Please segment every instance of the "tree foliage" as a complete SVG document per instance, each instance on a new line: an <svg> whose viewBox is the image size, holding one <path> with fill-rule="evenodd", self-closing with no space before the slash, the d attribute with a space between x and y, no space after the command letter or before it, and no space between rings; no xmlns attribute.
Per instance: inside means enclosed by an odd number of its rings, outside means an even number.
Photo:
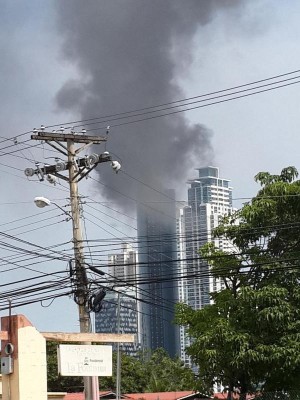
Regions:
<svg viewBox="0 0 300 400"><path fill-rule="evenodd" d="M147 383L143 390L146 392L160 392L173 391L190 390L193 388L195 380L194 374L191 369L184 367L182 361L178 358L170 358L165 350L161 349L158 349L151 354L144 364L147 378Z"/></svg>
<svg viewBox="0 0 300 400"><path fill-rule="evenodd" d="M230 240L234 250L229 254L217 249L211 242L201 249L201 254L210 263L213 276L222 280L225 288L219 292L211 294L212 304L203 309L196 311L183 304L177 306L177 322L188 327L188 331L193 340L188 352L199 367L199 375L206 390L218 381L229 388L229 395L234 388L239 388L244 395L258 387L262 390L277 391L294 389L300 386L300 290L299 286L300 244L300 181L296 180L298 173L294 167L289 167L282 170L281 175L271 175L265 172L258 173L255 178L262 186L255 198L232 215L227 216L213 234L217 237Z"/></svg>

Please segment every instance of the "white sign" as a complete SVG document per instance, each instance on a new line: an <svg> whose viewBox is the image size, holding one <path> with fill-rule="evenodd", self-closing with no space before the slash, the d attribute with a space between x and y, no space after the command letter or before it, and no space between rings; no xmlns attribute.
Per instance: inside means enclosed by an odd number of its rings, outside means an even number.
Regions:
<svg viewBox="0 0 300 400"><path fill-rule="evenodd" d="M112 376L112 345L59 345L58 350L58 372L64 376Z"/></svg>

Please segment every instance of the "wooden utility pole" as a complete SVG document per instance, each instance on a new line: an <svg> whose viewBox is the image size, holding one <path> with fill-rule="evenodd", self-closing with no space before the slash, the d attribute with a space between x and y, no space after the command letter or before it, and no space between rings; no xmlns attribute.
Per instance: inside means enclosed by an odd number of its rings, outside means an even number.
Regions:
<svg viewBox="0 0 300 400"><path fill-rule="evenodd" d="M34 131L35 134L30 137L34 140L44 141L68 158L65 162L58 162L54 165L41 167L38 163L36 169L28 168L24 171L26 176L32 176L37 175L41 181L46 179L51 182L57 177L69 182L72 221L73 227L73 236L75 267L76 287L74 299L78 306L79 311L80 333L90 333L90 317L87 306L89 297L88 288L88 282L85 265L83 246L83 239L80 221L80 203L78 189L78 182L100 163L105 162L112 162L112 167L117 171L120 167L120 163L112 161L111 157L106 151L102 154L93 154L79 159L78 154L88 147L94 144L100 144L106 141L107 137L95 136L90 136L82 134L70 133L55 133L45 132L43 127L40 131ZM84 384L85 400L94 400L93 380L92 377L84 377ZM62 174L63 170L68 170L68 177ZM83 144L76 148L78 143Z"/></svg>
<svg viewBox="0 0 300 400"><path fill-rule="evenodd" d="M80 222L80 207L78 189L78 183L76 179L75 154L75 145L74 138L70 140L67 140L69 181L70 195L71 209L73 232L74 251L75 263L75 268L77 279L77 286L78 294L77 292L79 307L79 312L80 332L87 333L90 331L90 326L89 315L86 310L87 284L87 279L84 261L83 240Z"/></svg>

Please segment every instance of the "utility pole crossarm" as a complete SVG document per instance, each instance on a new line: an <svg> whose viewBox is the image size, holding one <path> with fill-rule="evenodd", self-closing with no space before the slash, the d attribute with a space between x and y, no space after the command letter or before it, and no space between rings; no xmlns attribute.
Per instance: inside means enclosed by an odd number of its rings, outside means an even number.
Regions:
<svg viewBox="0 0 300 400"><path fill-rule="evenodd" d="M107 141L107 138L103 136L94 136L77 134L67 133L69 134L58 133L42 132L38 132L37 135L31 135L31 139L35 140L52 141L56 141L60 142L61 141L68 142L66 141L71 140L77 143L83 143L88 144L92 142L94 144L99 144Z"/></svg>
<svg viewBox="0 0 300 400"><path fill-rule="evenodd" d="M89 174L99 163L110 162L113 169L117 172L120 168L120 164L112 159L111 155L106 151L102 154L92 154L79 159L78 154L92 145L102 143L107 141L107 137L98 136L82 135L72 132L67 134L61 133L53 133L34 130L36 134L31 136L32 139L44 141L58 151L65 155L69 159L66 161L59 161L59 158L55 165L45 165L41 168L37 162L36 164L36 168L27 168L24 172L27 177L38 176L40 181L43 181L45 176L51 183L55 183L55 178L52 179L51 175L55 176L71 183L73 181L78 182ZM65 170L73 171L69 176L69 178L60 173ZM74 144L82 144L78 148Z"/></svg>

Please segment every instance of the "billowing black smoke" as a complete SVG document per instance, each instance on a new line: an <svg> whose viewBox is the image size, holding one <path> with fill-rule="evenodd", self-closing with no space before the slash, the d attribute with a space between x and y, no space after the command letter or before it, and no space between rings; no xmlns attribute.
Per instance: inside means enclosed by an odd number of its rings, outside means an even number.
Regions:
<svg viewBox="0 0 300 400"><path fill-rule="evenodd" d="M80 118L85 119L153 106L158 104L170 102L184 97L176 82L178 68L187 68L192 56L191 40L199 27L209 22L218 10L237 5L237 0L65 0L56 2L58 18L58 25L64 39L63 54L66 59L77 66L82 77L76 81L66 82L57 95L57 104L61 110L79 111ZM200 124L194 125L188 124L185 114L174 114L166 117L116 127L111 130L107 147L121 162L124 171L117 175L107 166L103 165L98 168L99 178L104 185L103 195L123 206L131 207L135 204L129 199L141 199L141 194L146 192L147 200L151 199L151 190L140 182L159 190L166 188L177 188L185 185L186 178L190 176L193 169L212 162L212 150L209 130ZM95 129L91 134L105 134L98 127L122 123L122 121L111 122L109 118L104 124L86 126Z"/></svg>

